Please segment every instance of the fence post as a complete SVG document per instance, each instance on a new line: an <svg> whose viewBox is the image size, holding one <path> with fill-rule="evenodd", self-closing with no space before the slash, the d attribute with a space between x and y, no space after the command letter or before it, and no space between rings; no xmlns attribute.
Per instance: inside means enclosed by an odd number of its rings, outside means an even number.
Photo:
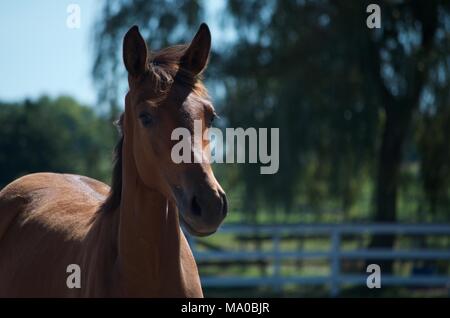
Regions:
<svg viewBox="0 0 450 318"><path fill-rule="evenodd" d="M333 227L331 235L331 274L331 296L336 298L339 294L340 290L340 243L341 239L340 234L338 227Z"/></svg>
<svg viewBox="0 0 450 318"><path fill-rule="evenodd" d="M274 290L278 295L282 292L281 279L281 268L280 247L280 239L281 241L279 228L276 228L274 232L273 241L273 248L274 256L273 263L274 261L273 282L273 286Z"/></svg>

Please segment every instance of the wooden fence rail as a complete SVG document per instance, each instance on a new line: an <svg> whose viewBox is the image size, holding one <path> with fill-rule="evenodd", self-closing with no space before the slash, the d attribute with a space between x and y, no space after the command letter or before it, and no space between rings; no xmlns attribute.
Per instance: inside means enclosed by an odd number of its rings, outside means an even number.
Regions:
<svg viewBox="0 0 450 318"><path fill-rule="evenodd" d="M227 250L225 246L220 250L198 250L199 239L187 236L197 262L204 264L210 262L225 262L229 263L247 261L270 262L273 268L269 276L254 277L236 276L220 276L214 277L208 276L202 277L202 283L204 287L251 287L267 285L272 286L275 291L279 291L287 284L314 285L329 285L331 297L338 296L343 284L366 285L367 273L361 273L356 275L343 273L341 269L341 261L358 259L397 260L442 260L450 266L450 250L446 249L380 249L359 248L352 250L342 250L342 241L344 236L353 235L373 235L377 234L419 236L425 237L444 236L450 238L450 224L299 224L297 225L268 225L260 226L238 225L226 225L221 228L220 232L238 236L247 235L264 235L272 241L270 250L253 251L237 250ZM292 260L322 259L330 263L330 275L324 276L282 276L281 271L282 262L287 259ZM383 275L381 268L381 280L382 286L388 285L405 286L439 286L450 288L450 275L418 274L412 273L408 276ZM331 238L330 249L314 251L308 250L285 251L281 249L281 244L284 238L295 236L305 237L318 235Z"/></svg>

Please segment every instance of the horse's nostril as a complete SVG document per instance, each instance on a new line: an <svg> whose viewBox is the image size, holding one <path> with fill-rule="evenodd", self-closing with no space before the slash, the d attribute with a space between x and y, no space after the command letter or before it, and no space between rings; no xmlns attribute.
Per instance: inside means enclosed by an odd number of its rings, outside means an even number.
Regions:
<svg viewBox="0 0 450 318"><path fill-rule="evenodd" d="M195 196L194 196L191 203L191 209L193 214L199 216L201 216L201 208Z"/></svg>
<svg viewBox="0 0 450 318"><path fill-rule="evenodd" d="M228 211L228 205L226 195L223 193L219 194L221 195L222 205L222 213L224 217L227 215Z"/></svg>

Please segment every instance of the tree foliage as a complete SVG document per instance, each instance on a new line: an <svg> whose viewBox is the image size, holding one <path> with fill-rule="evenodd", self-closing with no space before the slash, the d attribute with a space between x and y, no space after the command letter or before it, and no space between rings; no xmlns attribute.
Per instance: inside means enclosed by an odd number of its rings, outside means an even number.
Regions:
<svg viewBox="0 0 450 318"><path fill-rule="evenodd" d="M113 140L109 122L95 113L91 108L81 105L71 98L67 97L60 97L56 99L42 97L35 101L27 100L23 103L11 104L0 104L0 125L1 129L0 140L0 188L20 176L35 172L54 172L82 174L105 181L109 180L110 163Z"/></svg>
<svg viewBox="0 0 450 318"><path fill-rule="evenodd" d="M228 46L215 51L209 67L215 79L209 83L225 118L225 125L233 127L280 127L280 169L276 175L259 175L259 166L247 164L219 169L234 188L245 189L244 207L251 211L265 209L292 211L304 210L305 204L315 210L332 207L348 212L359 201L369 187L373 193L369 209L373 219L379 221L398 221L398 188L411 186L402 183L405 163L420 166L419 183L427 199L427 209L442 213L448 213L449 183L449 99L449 60L450 8L446 1L380 1L382 29L369 29L366 25L367 7L372 1L292 1L228 0L223 15L223 28L234 30L237 38ZM132 24L139 24L152 48L185 41L205 16L206 2L195 1L167 2L155 4L151 2L125 0L113 5L107 3L97 26L98 47L94 71L104 95L117 96L117 88L112 85L118 77L121 37Z"/></svg>

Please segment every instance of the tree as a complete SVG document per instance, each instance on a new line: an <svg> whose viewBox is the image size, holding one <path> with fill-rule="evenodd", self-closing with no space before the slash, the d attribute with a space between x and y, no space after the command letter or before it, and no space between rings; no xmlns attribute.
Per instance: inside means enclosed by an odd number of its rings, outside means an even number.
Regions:
<svg viewBox="0 0 450 318"><path fill-rule="evenodd" d="M60 97L53 100L47 97L42 97L36 101L27 100L23 103L17 104L0 104L0 187L23 175L35 172L54 172L82 174L105 181L109 181L111 155L114 141L109 129L109 122L96 114L92 109L81 105L71 98L67 97Z"/></svg>
<svg viewBox="0 0 450 318"><path fill-rule="evenodd" d="M439 112L438 118L426 125L415 117L427 116L422 109L429 107L424 101L424 95L437 96L434 88L438 83L441 90L449 90L450 84L447 80L449 51L446 36L449 32L449 5L443 1L411 1L381 2L381 29L370 29L366 26L367 6L372 2L326 1L290 1L228 0L224 14L224 27L235 31L236 38L229 48L214 52L210 65L216 79L212 88L219 88L219 106L223 107L227 125L235 127L280 127L280 170L275 176L261 176L256 165L243 165L231 168L236 181L246 189L246 209L253 211L269 210L300 211L300 204L306 203L316 211L327 209L349 210L362 194L362 189L367 179L372 180L374 205L372 220L380 222L396 222L398 215L397 208L399 181L407 143L416 146L415 141L427 145L418 147L423 179L432 171L431 160L425 152L429 146L439 153L443 143L428 143L423 136L414 140L413 132L417 124L438 129L443 111ZM122 1L114 10L106 3L103 17L98 26L100 45L96 53L100 74L111 74L119 65L117 57L108 59L111 51L120 52L121 36L129 26L138 21L152 47L160 47L168 43L174 44L185 37L185 31L190 33L204 13L203 2L181 3L182 10L175 11L172 3L165 3L157 9L140 1ZM373 246L391 248L394 237L376 236L372 242ZM430 181L423 182L429 193L433 187L445 187L446 183L442 180L430 187ZM441 196L448 195L448 191L440 190ZM114 75L97 78L115 79Z"/></svg>

